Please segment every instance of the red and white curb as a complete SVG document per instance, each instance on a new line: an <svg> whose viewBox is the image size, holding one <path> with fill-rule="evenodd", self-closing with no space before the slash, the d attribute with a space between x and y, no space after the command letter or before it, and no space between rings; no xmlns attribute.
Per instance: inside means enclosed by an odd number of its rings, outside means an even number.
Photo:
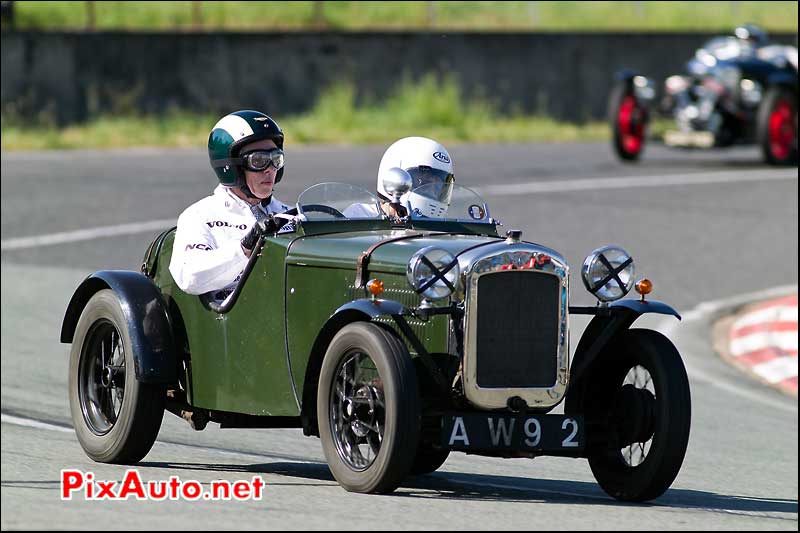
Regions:
<svg viewBox="0 0 800 533"><path fill-rule="evenodd" d="M736 362L747 368L761 379L792 394L797 395L798 389L798 296L795 294L765 302L756 306L739 316L732 324L729 334L729 354Z"/></svg>

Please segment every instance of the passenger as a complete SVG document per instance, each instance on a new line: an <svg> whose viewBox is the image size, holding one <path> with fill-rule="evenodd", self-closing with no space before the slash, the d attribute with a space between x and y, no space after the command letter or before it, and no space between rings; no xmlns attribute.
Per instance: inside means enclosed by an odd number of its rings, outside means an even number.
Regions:
<svg viewBox="0 0 800 533"><path fill-rule="evenodd" d="M284 171L283 132L275 121L263 113L249 110L240 110L227 115L218 121L210 133L208 143L209 161L220 183L212 194L188 207L179 217L169 269L178 287L190 294L202 294L217 291L212 297L216 300L222 300L232 292L260 236L268 232L272 215L286 212L290 207L273 196L273 187L282 179ZM294 231L293 224L283 225L280 232Z"/></svg>
<svg viewBox="0 0 800 533"><path fill-rule="evenodd" d="M444 146L432 139L421 137L406 137L395 142L386 150L379 164L377 183L377 193L381 201L380 206L382 213L392 218L407 216L406 206L410 205L414 217L443 218L449 207L453 184L455 180L452 159ZM412 179L412 186L410 191L401 196L397 204L385 188L382 180L391 168L399 168L408 172ZM346 209L344 214L350 218L371 217L378 216L373 207L357 204Z"/></svg>

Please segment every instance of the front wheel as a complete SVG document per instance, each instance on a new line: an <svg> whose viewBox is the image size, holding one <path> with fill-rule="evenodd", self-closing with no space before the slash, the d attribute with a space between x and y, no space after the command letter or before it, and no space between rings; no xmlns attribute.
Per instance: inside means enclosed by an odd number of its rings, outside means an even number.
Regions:
<svg viewBox="0 0 800 533"><path fill-rule="evenodd" d="M667 490L678 474L686 452L690 432L691 406L689 383L681 357L672 343L658 332L641 329L626 330L604 354L585 377L585 395L583 401L587 425L596 428L599 437L587 451L591 469L596 479L605 492L619 500L639 502L655 499Z"/></svg>
<svg viewBox="0 0 800 533"><path fill-rule="evenodd" d="M787 87L772 87L766 94L759 109L757 119L757 138L766 162L775 165L787 165L796 164L798 159L797 114L797 95Z"/></svg>
<svg viewBox="0 0 800 533"><path fill-rule="evenodd" d="M409 472L414 461L418 440L420 421L419 395L415 370L411 357L403 344L395 335L372 323L358 322L346 326L334 337L326 353L320 374L317 407L320 435L326 459L333 475L342 487L351 492L370 493L385 493L395 490Z"/></svg>
<svg viewBox="0 0 800 533"><path fill-rule="evenodd" d="M73 424L79 442L89 457L97 462L127 464L139 462L150 450L159 432L165 405L165 385L141 383L136 377L133 348L121 302L112 290L106 289L98 292L87 303L77 325L71 349L69 372L69 400Z"/></svg>
<svg viewBox="0 0 800 533"><path fill-rule="evenodd" d="M614 86L609 97L608 106L608 117L612 132L612 143L616 154L623 161L634 161L638 160L644 148L648 113L647 109L637 98L629 82L620 82Z"/></svg>
<svg viewBox="0 0 800 533"><path fill-rule="evenodd" d="M450 450L443 448L436 448L430 443L425 442L421 440L418 447L415 459L410 472L413 475L425 475L436 471L443 465L449 456Z"/></svg>

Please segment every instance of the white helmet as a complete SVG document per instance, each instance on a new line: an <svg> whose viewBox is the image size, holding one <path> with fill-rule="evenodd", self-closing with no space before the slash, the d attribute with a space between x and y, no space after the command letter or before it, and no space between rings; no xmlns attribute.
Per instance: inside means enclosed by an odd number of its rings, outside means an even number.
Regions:
<svg viewBox="0 0 800 533"><path fill-rule="evenodd" d="M384 153L379 166L377 185L378 195L385 200L391 200L391 195L387 193L383 185L383 176L391 168L401 168L412 176L412 190L400 197L400 203L404 205L408 202L413 212L426 217L435 218L443 217L449 207L452 190L452 185L455 180L452 159L443 145L431 139L422 137L407 137L394 142Z"/></svg>

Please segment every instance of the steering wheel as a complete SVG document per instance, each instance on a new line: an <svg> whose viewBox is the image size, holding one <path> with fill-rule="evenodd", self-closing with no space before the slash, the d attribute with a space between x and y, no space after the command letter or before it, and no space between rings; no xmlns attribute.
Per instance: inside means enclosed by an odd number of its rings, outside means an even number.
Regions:
<svg viewBox="0 0 800 533"><path fill-rule="evenodd" d="M304 213L311 212L320 212L331 215L336 218L347 218L346 216L336 209L322 204L308 204L302 206ZM297 215L297 208L293 208L288 211L284 212L287 214Z"/></svg>

